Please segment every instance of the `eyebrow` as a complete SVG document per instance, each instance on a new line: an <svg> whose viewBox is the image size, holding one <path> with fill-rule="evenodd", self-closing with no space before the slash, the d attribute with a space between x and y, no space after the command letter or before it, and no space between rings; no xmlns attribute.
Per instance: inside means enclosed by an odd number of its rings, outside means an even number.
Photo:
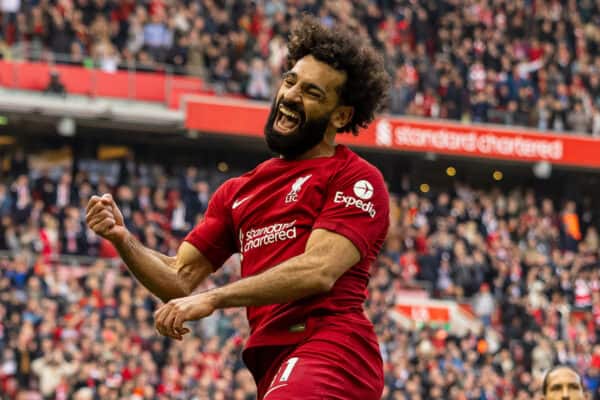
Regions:
<svg viewBox="0 0 600 400"><path fill-rule="evenodd" d="M566 382L562 383L557 383L550 385L550 390L554 390L559 389L565 385L570 388L576 388L578 389L582 386L577 382Z"/></svg>
<svg viewBox="0 0 600 400"><path fill-rule="evenodd" d="M325 97L326 95L326 91L319 86L313 83L309 82L308 82L304 85L309 89L314 89L318 91ZM296 73L292 71L288 71L282 74L283 79L290 77L297 78L297 73Z"/></svg>

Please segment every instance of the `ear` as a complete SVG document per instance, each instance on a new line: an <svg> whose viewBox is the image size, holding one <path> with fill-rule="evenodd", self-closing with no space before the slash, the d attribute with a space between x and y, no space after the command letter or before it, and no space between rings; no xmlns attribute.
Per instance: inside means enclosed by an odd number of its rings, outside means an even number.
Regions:
<svg viewBox="0 0 600 400"><path fill-rule="evenodd" d="M337 129L343 128L345 126L351 121L354 114L354 108L351 106L338 106L332 115L331 120L331 124Z"/></svg>

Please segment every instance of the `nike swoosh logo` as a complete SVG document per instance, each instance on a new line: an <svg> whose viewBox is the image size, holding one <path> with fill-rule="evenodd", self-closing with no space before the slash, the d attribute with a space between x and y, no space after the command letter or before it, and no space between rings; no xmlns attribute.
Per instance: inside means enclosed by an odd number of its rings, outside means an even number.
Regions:
<svg viewBox="0 0 600 400"><path fill-rule="evenodd" d="M247 200L252 197L252 195L244 197L240 200L238 200L234 201L233 206L232 204L232 209L236 209L238 207Z"/></svg>

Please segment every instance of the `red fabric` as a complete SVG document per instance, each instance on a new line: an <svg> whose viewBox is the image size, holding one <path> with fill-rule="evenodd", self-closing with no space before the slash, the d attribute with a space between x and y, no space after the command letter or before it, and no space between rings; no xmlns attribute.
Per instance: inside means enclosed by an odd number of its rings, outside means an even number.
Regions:
<svg viewBox="0 0 600 400"><path fill-rule="evenodd" d="M542 47L530 47L528 51L528 56L530 61L535 61L539 59L544 55L544 51Z"/></svg>
<svg viewBox="0 0 600 400"><path fill-rule="evenodd" d="M351 320L355 329L348 333L345 316L337 316L316 319L313 328L315 332L310 339L297 346L252 349L244 353L244 359L257 382L257 400L265 398L269 400L306 399L315 398L315 394L319 394L318 398L331 398L353 400L380 399L383 388L383 366L376 337L369 323L364 319Z"/></svg>
<svg viewBox="0 0 600 400"><path fill-rule="evenodd" d="M141 369L138 367L134 369L130 369L126 366L122 371L121 376L122 374L123 381L129 381L133 379L138 376L141 372Z"/></svg>
<svg viewBox="0 0 600 400"><path fill-rule="evenodd" d="M418 264L416 256L414 253L404 253L400 258L399 263L402 268L402 274L405 279L412 280L417 275L420 270L420 266Z"/></svg>
<svg viewBox="0 0 600 400"><path fill-rule="evenodd" d="M296 343L306 338L306 332L290 331L290 327L305 321L308 316L318 311L322 313L362 313L370 267L383 243L389 223L389 197L380 171L340 144L332 157L292 161L272 158L245 175L228 181L214 193L203 221L184 239L200 250L218 269L232 253L240 252L242 256L242 277L254 275L303 253L308 239L312 231L319 228L335 232L349 239L360 252L361 260L340 277L330 292L291 303L248 308L247 313L252 332L246 346L283 345Z"/></svg>
<svg viewBox="0 0 600 400"><path fill-rule="evenodd" d="M39 231L39 235L42 246L41 255L42 255L45 262L49 262L53 253L52 245L49 237L45 229L41 228Z"/></svg>
<svg viewBox="0 0 600 400"><path fill-rule="evenodd" d="M156 389L157 394L162 394L169 395L173 396L181 393L183 388L179 385L175 383L166 382L164 383L160 383L157 387L157 391Z"/></svg>
<svg viewBox="0 0 600 400"><path fill-rule="evenodd" d="M102 258L117 258L120 256L115 248L108 240L102 239L100 243L99 256Z"/></svg>
<svg viewBox="0 0 600 400"><path fill-rule="evenodd" d="M420 235L415 238L415 250L420 254L426 254L428 251L427 241L427 237L424 235Z"/></svg>
<svg viewBox="0 0 600 400"><path fill-rule="evenodd" d="M538 325L543 325L544 318L544 314L542 309L535 309L537 310L532 310L531 314L532 316L535 320Z"/></svg>
<svg viewBox="0 0 600 400"><path fill-rule="evenodd" d="M430 117L432 116L432 111L433 107L436 102L436 101L435 97L429 94L425 94L423 100L423 105L425 116Z"/></svg>
<svg viewBox="0 0 600 400"><path fill-rule="evenodd" d="M580 279L575 282L575 287L574 294L575 300L574 302L576 307L587 307L592 305L592 293L586 281Z"/></svg>
<svg viewBox="0 0 600 400"><path fill-rule="evenodd" d="M251 23L250 25L250 29L249 29L252 36L257 37L259 33L263 28L264 22L264 16L262 13L256 12L252 17Z"/></svg>
<svg viewBox="0 0 600 400"><path fill-rule="evenodd" d="M381 23L379 27L382 30L386 31L390 36L389 38L394 45L398 46L406 43L413 44L413 38L409 23L405 20L397 21L391 27L387 20Z"/></svg>
<svg viewBox="0 0 600 400"><path fill-rule="evenodd" d="M135 7L135 3L133 2L125 1L121 0L117 8L114 9L111 13L111 20L116 21L127 21L130 14L134 11Z"/></svg>
<svg viewBox="0 0 600 400"><path fill-rule="evenodd" d="M163 12L165 9L165 3L161 0L152 0L149 7L149 11L150 15L155 15L156 13Z"/></svg>

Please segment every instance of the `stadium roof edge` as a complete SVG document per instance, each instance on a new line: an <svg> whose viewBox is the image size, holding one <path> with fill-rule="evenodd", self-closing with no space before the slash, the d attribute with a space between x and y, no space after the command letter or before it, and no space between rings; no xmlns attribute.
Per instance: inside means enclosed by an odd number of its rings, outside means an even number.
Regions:
<svg viewBox="0 0 600 400"><path fill-rule="evenodd" d="M27 117L38 115L57 118L68 117L81 120L95 120L112 121L116 123L124 123L137 125L144 129L153 128L163 130L167 128L183 129L184 120L184 112L179 110L172 110L160 104L137 101L129 101L107 98L93 98L77 95L69 95L65 97L57 95L35 92L0 89L0 112L21 115Z"/></svg>

